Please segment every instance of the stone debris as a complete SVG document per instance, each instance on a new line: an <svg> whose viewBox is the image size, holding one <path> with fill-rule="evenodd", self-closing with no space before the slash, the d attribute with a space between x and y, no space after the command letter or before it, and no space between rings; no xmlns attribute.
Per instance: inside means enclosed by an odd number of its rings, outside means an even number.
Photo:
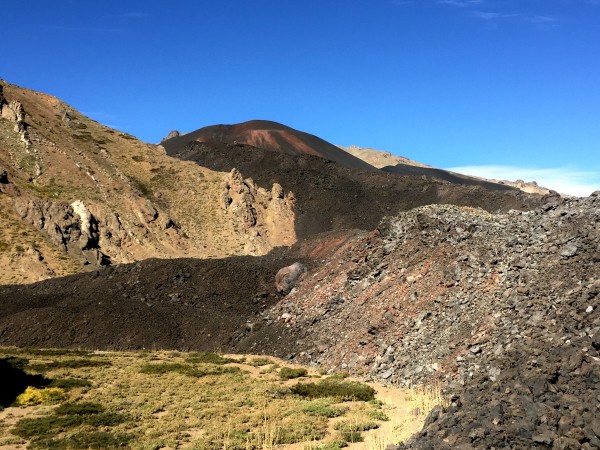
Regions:
<svg viewBox="0 0 600 450"><path fill-rule="evenodd" d="M358 374L367 374L367 378L408 386L439 380L451 405L429 421L422 433L404 445L408 448L600 448L600 394L600 268L596 255L600 248L600 195L596 193L587 198L567 198L529 212L511 211L505 214L490 214L478 209L443 205L424 206L383 220L376 232L362 236L309 273L292 292L275 306L270 316L286 313L295 318L288 331L303 345L297 349L297 361Z"/></svg>

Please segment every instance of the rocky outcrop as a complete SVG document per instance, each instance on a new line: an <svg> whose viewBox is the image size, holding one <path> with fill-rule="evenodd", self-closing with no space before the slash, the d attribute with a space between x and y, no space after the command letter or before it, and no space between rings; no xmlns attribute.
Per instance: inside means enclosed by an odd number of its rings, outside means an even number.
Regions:
<svg viewBox="0 0 600 450"><path fill-rule="evenodd" d="M263 188L257 186L251 178L245 179L237 169L232 169L226 181L222 184L220 202L226 216L232 220L236 233L246 236L245 251L251 254L264 254L267 249L275 245L291 245L296 239L294 228L294 196L291 191L286 195L280 185L275 183L270 192Z"/></svg>
<svg viewBox="0 0 600 450"><path fill-rule="evenodd" d="M165 141L169 139L175 138L180 136L180 132L177 130L171 130L166 137L161 140L161 142Z"/></svg>
<svg viewBox="0 0 600 450"><path fill-rule="evenodd" d="M319 365L405 386L440 381L449 402L448 410L435 410L422 433L408 446L417 448L598 448L600 441L597 434L600 373L600 199L600 191L585 199L561 199L531 211L491 214L479 209L441 205L421 207L383 221L375 232L360 237L301 280L293 291L264 316L265 324L286 325L289 341L297 343L281 350L283 356L294 354L299 362ZM269 345L261 336L264 326L250 338L260 344Z"/></svg>
<svg viewBox="0 0 600 450"><path fill-rule="evenodd" d="M65 252L73 255L82 257L89 263L105 265L110 263L110 258L100 251L99 240L99 222L89 211L83 202L79 200L74 202L70 205L64 202L47 200L29 199L25 197L16 197L15 202L15 210L24 222L45 233L55 245L59 246Z"/></svg>
<svg viewBox="0 0 600 450"><path fill-rule="evenodd" d="M25 112L21 103L15 100L8 102L2 95L0 102L0 113L1 117L15 124L14 127L14 131L19 134L21 143L28 149L31 147L31 142L29 136L25 119Z"/></svg>
<svg viewBox="0 0 600 450"><path fill-rule="evenodd" d="M277 291L281 294L287 294L294 288L296 284L303 274L307 272L306 266L301 263L297 262L289 266L283 268L278 271L275 278L275 284Z"/></svg>

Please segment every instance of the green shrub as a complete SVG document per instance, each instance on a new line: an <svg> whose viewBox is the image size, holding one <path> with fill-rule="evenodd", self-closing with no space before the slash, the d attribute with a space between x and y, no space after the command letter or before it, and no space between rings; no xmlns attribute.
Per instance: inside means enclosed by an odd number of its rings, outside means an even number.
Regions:
<svg viewBox="0 0 600 450"><path fill-rule="evenodd" d="M274 364L274 361L269 358L264 357L260 357L258 358L254 358L250 363L249 361L249 365L256 367L260 367L271 364Z"/></svg>
<svg viewBox="0 0 600 450"><path fill-rule="evenodd" d="M340 432L340 434L343 440L347 442L352 443L363 442L363 438L361 432L357 431L342 431L344 432Z"/></svg>
<svg viewBox="0 0 600 450"><path fill-rule="evenodd" d="M294 368L284 367L280 369L279 376L282 379L286 380L293 379L306 376L308 372L307 371L306 369L302 368Z"/></svg>
<svg viewBox="0 0 600 450"><path fill-rule="evenodd" d="M299 383L291 387L291 393L308 398L323 398L330 397L338 399L341 401L351 401L355 400L362 401L368 401L374 399L376 391L371 387L363 383L354 382L324 380L319 383Z"/></svg>
<svg viewBox="0 0 600 450"><path fill-rule="evenodd" d="M374 420L383 421L388 421L390 420L388 416L382 411L378 409L376 410L371 410L367 412L368 417Z"/></svg>
<svg viewBox="0 0 600 450"><path fill-rule="evenodd" d="M367 421L361 422L357 420L346 420L338 422L334 425L334 429L343 432L355 432L366 431L380 427L376 422L372 421Z"/></svg>
<svg viewBox="0 0 600 450"><path fill-rule="evenodd" d="M105 411L104 407L98 403L86 402L80 403L65 403L61 405L55 410L55 414L60 416L71 415L86 415L99 414Z"/></svg>
<svg viewBox="0 0 600 450"><path fill-rule="evenodd" d="M70 378L64 379L56 379L51 382L47 387L60 388L64 390L68 390L81 387L83 388L87 387L91 387L93 385L89 381L84 379Z"/></svg>
<svg viewBox="0 0 600 450"><path fill-rule="evenodd" d="M337 406L333 406L328 402L321 399L317 399L305 405L303 409L306 414L313 416L317 416L331 418L340 416L344 414L348 409L348 408Z"/></svg>

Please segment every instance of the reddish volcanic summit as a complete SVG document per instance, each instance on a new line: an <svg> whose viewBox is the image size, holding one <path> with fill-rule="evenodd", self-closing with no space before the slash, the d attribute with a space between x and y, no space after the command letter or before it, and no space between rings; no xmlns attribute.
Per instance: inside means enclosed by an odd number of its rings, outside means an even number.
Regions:
<svg viewBox="0 0 600 450"><path fill-rule="evenodd" d="M232 125L216 125L202 128L187 134L170 138L161 142L169 154L179 153L189 143L193 141L211 143L244 144L268 150L276 151L292 155L299 155L304 154L317 156L334 161L346 167L371 171L378 171L374 167L334 145L318 137L275 122L262 120L254 120Z"/></svg>

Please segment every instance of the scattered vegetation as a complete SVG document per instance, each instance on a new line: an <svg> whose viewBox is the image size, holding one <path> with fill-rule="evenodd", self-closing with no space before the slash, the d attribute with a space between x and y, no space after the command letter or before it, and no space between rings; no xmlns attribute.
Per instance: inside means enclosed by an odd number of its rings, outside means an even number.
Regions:
<svg viewBox="0 0 600 450"><path fill-rule="evenodd" d="M334 426L334 429L343 432L360 432L378 428L379 425L374 421L367 421L349 420L337 422Z"/></svg>
<svg viewBox="0 0 600 450"><path fill-rule="evenodd" d="M30 440L33 447L44 448L106 448L97 446L110 441L109 436L104 429L108 427L114 427L127 421L128 417L122 414L111 412L106 412L104 407L95 403L65 403L54 410L53 414L46 416L20 419L10 431L15 435ZM77 440L81 433L67 434L83 427L93 439L86 438L83 447L77 445ZM118 441L125 440L125 436L114 436ZM94 428L103 428L89 433ZM103 434L97 434L100 430Z"/></svg>
<svg viewBox="0 0 600 450"><path fill-rule="evenodd" d="M141 367L140 373L161 375L170 372L175 372L180 374L198 378L210 375L216 375L237 373L241 372L241 369L237 367L196 367L191 365L178 363L161 363L157 364L147 364Z"/></svg>
<svg viewBox="0 0 600 450"><path fill-rule="evenodd" d="M339 399L341 401L368 401L373 400L376 392L374 388L359 382L333 381L329 380L324 380L319 383L299 383L291 388L291 393L304 397L313 399L330 397Z"/></svg>
<svg viewBox="0 0 600 450"><path fill-rule="evenodd" d="M59 360L46 363L29 364L28 369L34 371L43 372L56 369L72 369L88 367L101 367L110 366L111 362L106 360L102 360L84 358L80 359L71 359Z"/></svg>
<svg viewBox="0 0 600 450"><path fill-rule="evenodd" d="M374 390L366 384L337 379L326 379L316 383L298 383L294 385L281 378L279 372L263 373L265 367L278 367L276 361L270 358L234 359L213 353L153 352L107 352L101 356L57 350L0 349L0 356L9 355L14 362L33 374L31 367L39 366L51 381L47 389L61 389L64 394L61 404L54 408L41 405L27 407L21 420L0 426L0 445L28 444L30 448L110 448L123 447L135 449L164 448L272 449L280 445L297 444L308 449L336 450L363 439L368 448L383 450L390 442L400 442L397 438L399 422L396 415L391 415L388 402L373 401ZM381 433L380 444L371 444L374 433ZM100 361L108 364L90 366L80 361ZM402 415L415 419L411 409L402 409ZM38 359L37 364L27 365L28 359ZM416 423L414 430L422 425L423 417L419 416L420 423ZM411 400L417 401L418 394L410 393ZM390 421L383 422L384 415L390 415ZM55 361L42 364L47 357Z"/></svg>
<svg viewBox="0 0 600 450"><path fill-rule="evenodd" d="M126 447L132 439L132 436L124 433L115 434L103 431L97 431L95 432L80 432L64 438L56 439L43 439L35 443L37 447L41 448L64 449L100 449L119 448Z"/></svg>
<svg viewBox="0 0 600 450"><path fill-rule="evenodd" d="M282 379L286 380L304 377L308 374L307 370L303 368L294 368L284 367L280 369L279 373L279 377Z"/></svg>
<svg viewBox="0 0 600 450"><path fill-rule="evenodd" d="M337 406L332 405L331 402L325 399L320 399L309 402L305 405L303 409L305 413L309 415L320 416L330 418L338 417L343 415L347 412L348 408L347 407Z"/></svg>
<svg viewBox="0 0 600 450"><path fill-rule="evenodd" d="M51 388L59 388L66 391L76 388L87 388L93 386L88 380L76 378L66 378L64 379L58 379L52 380L48 387Z"/></svg>
<svg viewBox="0 0 600 450"><path fill-rule="evenodd" d="M271 365L275 364L273 360L269 358L265 357L260 357L252 359L248 364L254 367L263 367L261 366Z"/></svg>

